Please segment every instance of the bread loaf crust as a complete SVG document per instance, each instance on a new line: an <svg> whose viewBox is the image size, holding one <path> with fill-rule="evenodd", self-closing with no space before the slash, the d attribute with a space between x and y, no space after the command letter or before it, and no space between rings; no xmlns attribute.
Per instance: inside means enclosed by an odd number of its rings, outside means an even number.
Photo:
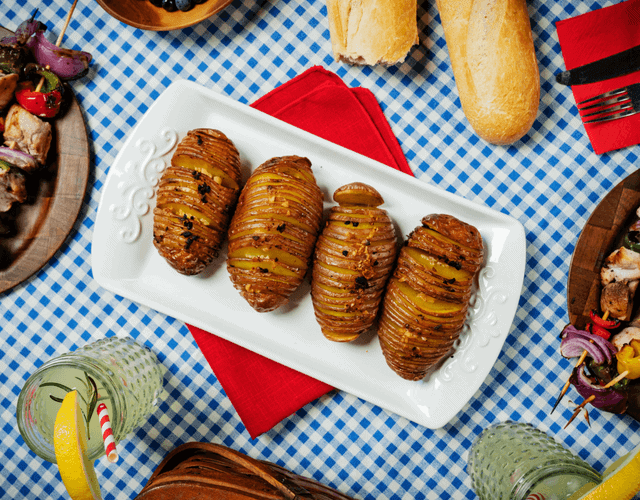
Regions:
<svg viewBox="0 0 640 500"><path fill-rule="evenodd" d="M464 113L477 134L485 140L493 144L506 145L517 141L529 131L537 115L540 96L540 78L528 12L525 0L436 0L442 23L455 79Z"/></svg>
<svg viewBox="0 0 640 500"><path fill-rule="evenodd" d="M327 5L331 42L335 60L360 65L373 65L380 64L388 66L404 61L410 49L419 42L417 26L417 0L327 0Z"/></svg>

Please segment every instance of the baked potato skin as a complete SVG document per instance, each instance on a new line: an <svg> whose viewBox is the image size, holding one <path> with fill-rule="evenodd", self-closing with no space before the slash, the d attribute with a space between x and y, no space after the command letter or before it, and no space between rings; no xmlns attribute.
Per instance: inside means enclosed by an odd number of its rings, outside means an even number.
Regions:
<svg viewBox="0 0 640 500"><path fill-rule="evenodd" d="M316 183L309 159L296 156L285 156L271 159L259 166L248 180L240 195L237 207L229 228L227 267L232 284L257 312L266 312L274 310L288 302L289 297L302 282L309 266L318 234L321 226L323 209L323 195Z"/></svg>
<svg viewBox="0 0 640 500"><path fill-rule="evenodd" d="M375 189L363 183L353 183L339 188L334 195L334 199L341 204L332 208L322 233L318 239L314 255L311 296L316 319L324 336L331 341L344 342L352 341L372 326L376 318L385 286L393 268L397 250L397 240L393 224L386 211L376 207L384 201Z"/></svg>
<svg viewBox="0 0 640 500"><path fill-rule="evenodd" d="M472 288L484 260L484 247L481 235L475 227L447 214L433 214L422 218L422 225L413 230L400 252L395 271L386 288L378 331L381 347L387 364L401 377L408 380L420 380L446 356L451 352L465 324Z"/></svg>
<svg viewBox="0 0 640 500"><path fill-rule="evenodd" d="M220 131L212 129L196 129L188 132L185 138L179 143L169 166L160 179L154 216L153 242L160 255L181 274L192 275L200 273L217 256L240 191L241 171L239 154L233 143Z"/></svg>

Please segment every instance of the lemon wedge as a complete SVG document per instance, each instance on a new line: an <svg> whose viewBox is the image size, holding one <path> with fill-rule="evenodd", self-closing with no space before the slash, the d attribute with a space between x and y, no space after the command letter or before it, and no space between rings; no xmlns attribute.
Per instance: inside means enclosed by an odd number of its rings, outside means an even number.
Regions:
<svg viewBox="0 0 640 500"><path fill-rule="evenodd" d="M54 427L54 449L59 470L64 484L72 500L101 500L100 488L93 464L86 455L87 445L86 430L84 420L78 402L77 390L67 393L56 416Z"/></svg>
<svg viewBox="0 0 640 500"><path fill-rule="evenodd" d="M640 490L640 445L629 453L621 457L608 467L603 475L603 481L598 485L591 484L586 485L575 493L569 500L631 500Z"/></svg>

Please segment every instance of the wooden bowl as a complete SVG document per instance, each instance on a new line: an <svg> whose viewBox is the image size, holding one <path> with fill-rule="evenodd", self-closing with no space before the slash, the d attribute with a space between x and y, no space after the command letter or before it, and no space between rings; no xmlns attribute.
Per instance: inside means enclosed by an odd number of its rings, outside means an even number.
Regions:
<svg viewBox="0 0 640 500"><path fill-rule="evenodd" d="M147 0L97 0L98 4L109 14L124 23L136 28L153 31L167 31L180 29L194 25L210 17L225 8L233 0L207 0L203 3L195 6L190 10L186 12L179 11L169 12L162 8L154 6Z"/></svg>
<svg viewBox="0 0 640 500"><path fill-rule="evenodd" d="M580 235L573 254L568 277L567 298L568 312L570 323L582 330L590 320L589 313L592 309L600 310L600 294L601 290L600 271L604 259L620 245L620 241L635 218L635 212L640 204L640 171L636 171L622 181L606 195L592 213Z"/></svg>

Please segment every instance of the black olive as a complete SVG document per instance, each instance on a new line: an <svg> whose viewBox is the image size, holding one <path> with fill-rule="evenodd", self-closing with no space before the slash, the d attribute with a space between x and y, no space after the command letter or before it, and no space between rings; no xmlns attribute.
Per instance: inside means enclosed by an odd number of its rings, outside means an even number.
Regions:
<svg viewBox="0 0 640 500"><path fill-rule="evenodd" d="M176 5L178 9L184 12L189 11L195 4L196 3L192 0L176 0Z"/></svg>
<svg viewBox="0 0 640 500"><path fill-rule="evenodd" d="M162 3L162 8L163 8L168 12L173 12L177 10L176 3L175 5L175 0L163 0Z"/></svg>

